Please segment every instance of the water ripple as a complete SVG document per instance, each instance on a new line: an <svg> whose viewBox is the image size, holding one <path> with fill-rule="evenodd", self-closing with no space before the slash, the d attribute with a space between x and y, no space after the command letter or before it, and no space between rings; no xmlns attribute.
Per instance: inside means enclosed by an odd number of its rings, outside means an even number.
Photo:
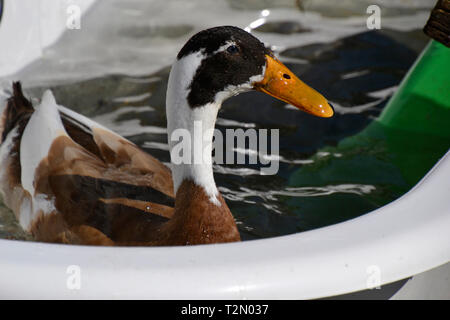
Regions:
<svg viewBox="0 0 450 320"><path fill-rule="evenodd" d="M225 187L219 187L223 197L231 201L242 201L247 202L249 198L257 197L263 200L263 205L269 210L271 210L281 214L281 211L274 205L269 202L279 201L279 196L298 197L313 197L326 196L337 193L363 195L369 194L376 190L375 185L361 184L340 184L336 185L329 185L317 187L289 187L279 190L257 190L241 187L237 190L232 190Z"/></svg>

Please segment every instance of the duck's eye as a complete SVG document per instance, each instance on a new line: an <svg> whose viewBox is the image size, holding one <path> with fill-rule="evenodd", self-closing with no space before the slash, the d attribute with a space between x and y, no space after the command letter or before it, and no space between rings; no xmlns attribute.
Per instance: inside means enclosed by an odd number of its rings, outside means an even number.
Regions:
<svg viewBox="0 0 450 320"><path fill-rule="evenodd" d="M235 45L232 45L227 48L227 52L231 54L235 54L235 53L239 52L239 48Z"/></svg>

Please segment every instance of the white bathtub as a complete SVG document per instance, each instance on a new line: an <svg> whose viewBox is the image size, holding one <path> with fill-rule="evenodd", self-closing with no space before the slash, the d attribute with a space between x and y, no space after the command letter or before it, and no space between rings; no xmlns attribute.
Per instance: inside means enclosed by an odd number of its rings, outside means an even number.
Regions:
<svg viewBox="0 0 450 320"><path fill-rule="evenodd" d="M135 247L131 248L74 246L0 240L0 298L119 298L178 299L280 299L318 298L338 295L366 289L370 286L380 285L415 276L449 262L450 258L450 151L443 158L416 187L399 199L375 211L342 223L298 234L268 239L229 244L207 245L184 247ZM439 272L441 278L433 297L450 298L449 264ZM412 288L414 292L402 294L411 297L422 298L420 290ZM74 276L79 276L79 287L71 282ZM429 292L434 288L424 288L422 293Z"/></svg>
<svg viewBox="0 0 450 320"><path fill-rule="evenodd" d="M450 298L450 172L450 152L448 152L420 183L401 198L375 211L339 224L294 235L238 243L184 247L138 247L134 248L74 246L4 240L0 240L0 298L58 298L71 299L96 298L199 299L278 299L320 298L346 294L357 291L366 290L361 296L384 291L375 289L367 291L368 287L380 286L412 277L405 285L401 281L392 293L382 296L397 298ZM53 42L62 32L55 29L51 35L41 38L29 35L31 41L42 41L28 51L26 57L10 57L11 64L0 64L0 76L10 74L40 56L42 46ZM13 15L27 14L17 8L3 17L11 22ZM0 30L0 38L10 37L10 43L16 43L7 28ZM0 61L6 61L11 51L0 50ZM87 7L94 1L79 1ZM27 0L28 5L34 6L36 2Z"/></svg>

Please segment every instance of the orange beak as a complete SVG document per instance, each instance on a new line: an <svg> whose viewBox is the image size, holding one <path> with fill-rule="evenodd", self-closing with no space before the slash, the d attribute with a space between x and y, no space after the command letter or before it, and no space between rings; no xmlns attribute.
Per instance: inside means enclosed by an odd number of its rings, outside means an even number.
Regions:
<svg viewBox="0 0 450 320"><path fill-rule="evenodd" d="M263 92L292 105L306 112L316 116L328 118L333 116L334 112L333 109L322 95L315 90L304 83L289 70L284 64L268 55L266 55L266 68L264 77L262 81L254 83L254 88L259 91Z"/></svg>

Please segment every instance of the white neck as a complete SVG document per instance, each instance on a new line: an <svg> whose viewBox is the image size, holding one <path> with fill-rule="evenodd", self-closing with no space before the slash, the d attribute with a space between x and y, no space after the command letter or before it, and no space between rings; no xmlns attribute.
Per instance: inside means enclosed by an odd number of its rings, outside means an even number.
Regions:
<svg viewBox="0 0 450 320"><path fill-rule="evenodd" d="M201 53L193 53L174 63L169 78L166 101L166 109L169 147L170 147L172 166L171 164L175 195L183 180L190 179L196 184L202 187L213 203L219 206L221 205L217 198L218 192L214 179L212 167L212 141L217 114L222 102L212 103L200 107L192 108L188 105L187 98L188 92L188 87L203 57ZM173 159L179 154L180 146L182 147L183 164L179 160ZM180 144L180 133L184 138Z"/></svg>

